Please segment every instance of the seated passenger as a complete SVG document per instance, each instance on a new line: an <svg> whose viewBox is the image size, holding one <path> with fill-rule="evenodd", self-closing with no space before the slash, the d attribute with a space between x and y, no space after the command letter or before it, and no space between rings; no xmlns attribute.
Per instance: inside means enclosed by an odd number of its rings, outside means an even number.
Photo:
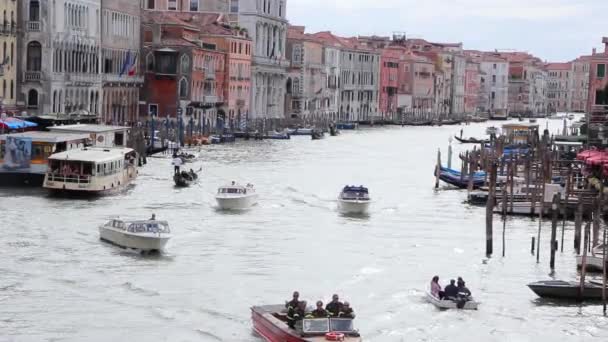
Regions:
<svg viewBox="0 0 608 342"><path fill-rule="evenodd" d="M432 279L430 287L432 295L440 299L442 299L444 297L444 293L439 283L439 278L438 276L434 276Z"/></svg>
<svg viewBox="0 0 608 342"><path fill-rule="evenodd" d="M455 284L455 280L451 278L450 283L450 284L445 287L444 292L444 298L453 299L455 299L458 295L458 289Z"/></svg>
<svg viewBox="0 0 608 342"><path fill-rule="evenodd" d="M461 279L460 279L457 285L458 294L460 297L464 297L466 298L471 296L471 292L466 286L465 282Z"/></svg>
<svg viewBox="0 0 608 342"><path fill-rule="evenodd" d="M355 314L353 310L350 306L349 302L347 302L345 301L343 305L342 309L338 315L338 318L348 318L353 319L355 318Z"/></svg>
<svg viewBox="0 0 608 342"><path fill-rule="evenodd" d="M321 301L317 301L316 305L316 309L310 313L307 317L318 318L325 318L329 317L329 313L323 308L323 302Z"/></svg>
<svg viewBox="0 0 608 342"><path fill-rule="evenodd" d="M328 303L325 309L328 311L331 316L336 317L337 317L341 310L343 305L339 300L339 296L335 293L332 297L332 302Z"/></svg>

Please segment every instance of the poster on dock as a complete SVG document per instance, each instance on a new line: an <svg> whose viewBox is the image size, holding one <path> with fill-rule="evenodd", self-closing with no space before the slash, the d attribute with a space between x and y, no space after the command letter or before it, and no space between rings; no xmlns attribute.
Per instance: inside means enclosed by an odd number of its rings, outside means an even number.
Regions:
<svg viewBox="0 0 608 342"><path fill-rule="evenodd" d="M3 168L7 170L12 170L29 169L30 167L32 148L32 139L23 137L11 137L10 135L6 137Z"/></svg>

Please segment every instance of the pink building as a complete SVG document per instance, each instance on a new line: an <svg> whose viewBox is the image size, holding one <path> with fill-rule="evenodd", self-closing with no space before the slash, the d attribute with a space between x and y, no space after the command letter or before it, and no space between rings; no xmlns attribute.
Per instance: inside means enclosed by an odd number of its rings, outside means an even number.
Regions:
<svg viewBox="0 0 608 342"><path fill-rule="evenodd" d="M464 101L465 109L465 113L470 114L475 114L477 111L479 106L480 86L480 63L472 59L467 59L466 65L465 76L465 97Z"/></svg>
<svg viewBox="0 0 608 342"><path fill-rule="evenodd" d="M608 63L608 37L604 37L602 41L604 43L605 47L603 52L598 53L594 50L592 55L590 58L590 74L588 100L587 109L589 113L608 113L608 77L607 73Z"/></svg>
<svg viewBox="0 0 608 342"><path fill-rule="evenodd" d="M392 119L397 112L398 104L397 99L397 92L399 85L400 57L403 55L403 49L399 47L388 47L383 49L380 59L380 102L379 104L381 113L384 119Z"/></svg>

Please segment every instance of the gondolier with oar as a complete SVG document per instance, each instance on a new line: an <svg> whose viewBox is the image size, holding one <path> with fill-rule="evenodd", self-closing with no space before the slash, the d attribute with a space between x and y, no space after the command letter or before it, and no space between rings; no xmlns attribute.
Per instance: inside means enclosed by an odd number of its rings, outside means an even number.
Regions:
<svg viewBox="0 0 608 342"><path fill-rule="evenodd" d="M180 173L180 168L183 163L182 159L176 154L174 154L173 157L172 163L174 166L174 173L177 175L181 174Z"/></svg>

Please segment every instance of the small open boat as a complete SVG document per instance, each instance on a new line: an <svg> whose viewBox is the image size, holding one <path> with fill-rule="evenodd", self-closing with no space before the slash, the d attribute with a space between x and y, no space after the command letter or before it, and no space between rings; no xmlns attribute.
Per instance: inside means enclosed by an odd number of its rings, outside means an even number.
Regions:
<svg viewBox="0 0 608 342"><path fill-rule="evenodd" d="M458 136L455 136L455 139L461 143L466 144L473 144L488 143L491 141L489 140L482 140L475 138L472 137L468 139L459 138Z"/></svg>
<svg viewBox="0 0 608 342"><path fill-rule="evenodd" d="M549 280L547 281L539 281L527 285L534 293L543 298L565 299L570 300L598 300L602 299L602 283L590 281L584 283L584 291L581 297L580 288L580 281Z"/></svg>
<svg viewBox="0 0 608 342"><path fill-rule="evenodd" d="M189 186L197 181L199 177L198 176L198 172L202 172L202 168L197 172L192 171L194 170L186 171L182 171L179 173L175 174L173 178L175 183L176 188L177 187L189 187Z"/></svg>
<svg viewBox="0 0 608 342"><path fill-rule="evenodd" d="M289 328L287 322L287 312L284 305L264 305L262 306L255 306L251 308L252 315L253 329L264 341L271 342L315 342L332 341L355 342L362 342L359 332L353 326L353 319L343 318L306 318L296 323L295 329Z"/></svg>
<svg viewBox="0 0 608 342"><path fill-rule="evenodd" d="M602 244L594 248L591 255L586 255L586 270L590 272L603 272L603 268L604 258L603 254L608 251L608 247L606 247ZM582 268L582 260L584 256L580 255L576 257L577 262L577 266L579 269Z"/></svg>
<svg viewBox="0 0 608 342"><path fill-rule="evenodd" d="M450 309L469 310L477 310L480 303L476 301L471 297L467 300L463 299L462 300L440 299L433 295L429 291L426 294L426 300L438 308L444 310Z"/></svg>

